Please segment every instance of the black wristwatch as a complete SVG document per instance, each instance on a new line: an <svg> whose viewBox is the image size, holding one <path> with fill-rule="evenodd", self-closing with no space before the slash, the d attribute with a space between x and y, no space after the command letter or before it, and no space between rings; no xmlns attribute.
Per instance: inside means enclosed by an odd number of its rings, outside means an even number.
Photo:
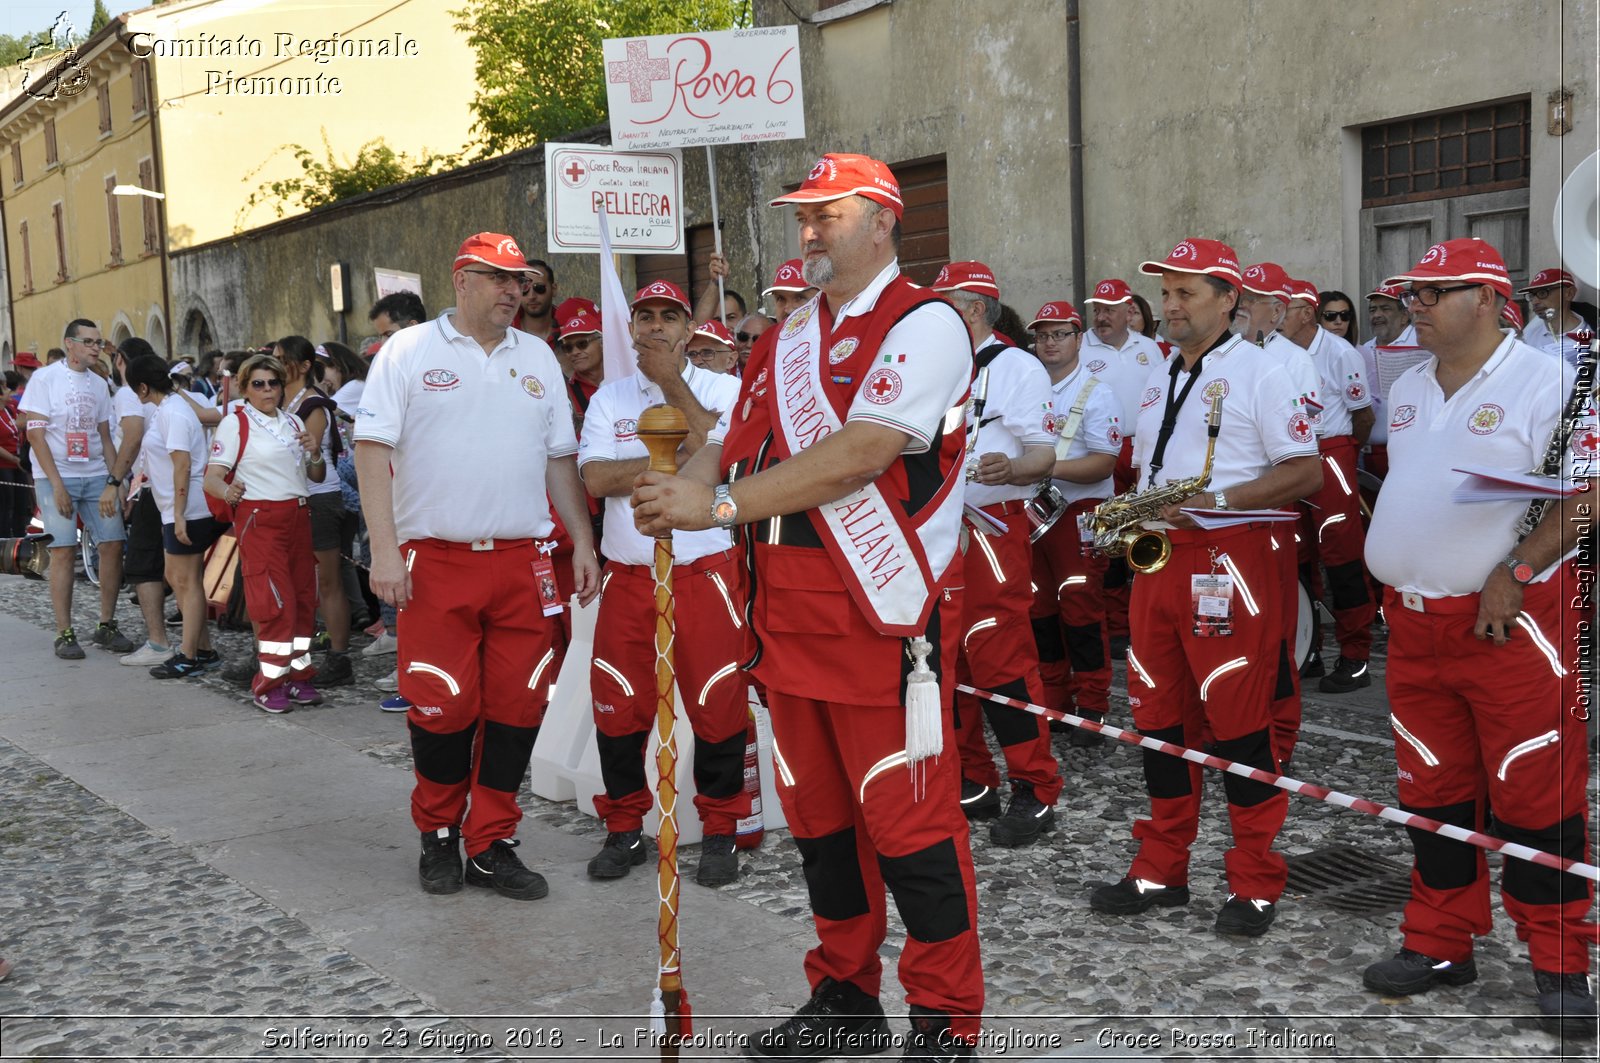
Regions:
<svg viewBox="0 0 1600 1063"><path fill-rule="evenodd" d="M107 475L106 486L119 486L122 484L122 480L113 475Z"/></svg>
<svg viewBox="0 0 1600 1063"><path fill-rule="evenodd" d="M1506 557L1502 562L1516 582L1523 585L1531 583L1537 574L1531 565L1513 554Z"/></svg>

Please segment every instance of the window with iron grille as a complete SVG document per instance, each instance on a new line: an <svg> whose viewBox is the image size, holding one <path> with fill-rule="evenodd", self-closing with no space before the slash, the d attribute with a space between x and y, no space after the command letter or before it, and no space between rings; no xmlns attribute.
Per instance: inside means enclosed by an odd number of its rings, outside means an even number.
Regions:
<svg viewBox="0 0 1600 1063"><path fill-rule="evenodd" d="M103 135L112 132L112 122L111 103L109 85L102 81L97 87L97 95L99 115L99 132Z"/></svg>
<svg viewBox="0 0 1600 1063"><path fill-rule="evenodd" d="M33 276L31 266L31 248L29 226L25 220L19 223L23 279L23 290L25 294L31 294L34 289Z"/></svg>
<svg viewBox="0 0 1600 1063"><path fill-rule="evenodd" d="M116 184L116 175L106 177L105 186L108 216L110 259L108 264L115 265L122 263L122 247L118 199L113 190Z"/></svg>
<svg viewBox="0 0 1600 1063"><path fill-rule="evenodd" d="M58 261L58 271L55 279L57 283L64 283L68 278L65 252L64 207L62 203L58 201L52 205L52 214Z"/></svg>
<svg viewBox="0 0 1600 1063"><path fill-rule="evenodd" d="M1528 187L1530 170L1531 104L1527 99L1486 104L1440 114L1404 119L1362 129L1362 186L1363 208Z"/></svg>
<svg viewBox="0 0 1600 1063"><path fill-rule="evenodd" d="M53 118L46 118L44 127L46 167L58 164L58 152L55 122Z"/></svg>

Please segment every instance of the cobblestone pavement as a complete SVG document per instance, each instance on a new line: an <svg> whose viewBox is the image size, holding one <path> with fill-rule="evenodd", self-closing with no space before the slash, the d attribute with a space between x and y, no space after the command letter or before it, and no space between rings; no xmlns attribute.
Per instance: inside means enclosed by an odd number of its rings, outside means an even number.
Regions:
<svg viewBox="0 0 1600 1063"><path fill-rule="evenodd" d="M993 847L982 825L973 832L988 999L988 1059L1109 1055L1153 1058L1594 1059L1594 1042L1566 1045L1537 1029L1531 976L1523 949L1495 900L1496 930L1477 945L1478 982L1409 999L1382 999L1360 989L1360 970L1398 947L1398 909L1366 916L1342 914L1312 896L1286 894L1270 934L1248 943L1218 937L1210 924L1226 893L1220 868L1227 827L1217 779L1212 775L1191 877L1192 904L1134 919L1103 918L1086 907L1091 886L1120 878L1132 854L1131 824L1145 809L1139 753L1117 742L1085 751L1056 737L1068 781L1053 834L1022 851ZM121 1054L237 1059L243 1024L184 1022L183 1014L425 1013L428 994L391 979L61 775L0 736L0 954L23 961L0 989L0 1016L150 1014L136 1023L6 1020L3 1058L109 1058ZM1376 686L1343 699L1310 693L1293 771L1297 777L1386 803L1393 801L1393 764L1383 695L1381 639L1374 660ZM1279 847L1291 857L1341 845L1408 865L1410 848L1401 829L1362 815L1293 796ZM762 849L744 856L742 879L719 895L803 923L809 919L797 852L786 831L769 831ZM378 714L373 683L394 661L356 657L357 684L328 691L328 705L284 718L292 722L332 711L371 714L363 752L401 772L410 768L401 718ZM7 646L7 654L49 654L49 607L44 585L9 580L0 585L0 608L39 627L38 644ZM574 805L549 802L524 792L524 807L538 822L599 844L602 830ZM161 685L130 668L130 679L107 697L159 698ZM248 634L222 631L218 647L229 658L248 652ZM252 712L244 692L208 676L202 682ZM89 597L80 584L78 624L92 630ZM125 604L120 614L131 639L137 637L137 613ZM901 1003L889 977L884 1000L892 1013ZM1112 723L1126 721L1126 702L1115 695ZM287 1058L289 1050L247 1058ZM441 1032L467 1029L441 1020Z"/></svg>

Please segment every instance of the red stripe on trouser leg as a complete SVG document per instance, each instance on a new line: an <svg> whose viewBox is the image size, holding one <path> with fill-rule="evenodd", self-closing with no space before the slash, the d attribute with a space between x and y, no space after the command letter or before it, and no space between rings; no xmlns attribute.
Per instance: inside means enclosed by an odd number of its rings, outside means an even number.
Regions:
<svg viewBox="0 0 1600 1063"><path fill-rule="evenodd" d="M1272 556L1269 527L1242 527L1217 533L1173 532L1173 555L1162 571L1141 577L1136 585L1131 616L1133 632L1129 682L1134 723L1142 732L1181 726L1191 735L1203 720L1219 742L1270 730L1272 697L1281 635L1281 563ZM1287 877L1283 858L1270 848L1287 813L1287 795L1281 791L1254 806L1227 805L1235 843L1225 856L1230 891L1244 897L1276 901ZM1198 786L1193 797L1170 798L1171 806L1152 801L1154 819L1139 825L1140 851L1129 874L1173 885L1180 857L1192 842L1198 818ZM1194 636L1191 575L1212 573L1211 552L1219 559L1229 558L1236 573L1232 635L1222 637ZM1246 601L1256 604L1253 616Z"/></svg>
<svg viewBox="0 0 1600 1063"><path fill-rule="evenodd" d="M904 707L831 704L771 691L770 696L777 755L784 766L778 771L779 793L790 829L797 838L820 838L855 828L859 871L870 911L845 920L815 919L819 944L806 955L806 972L813 988L825 977L851 982L870 995L881 995L881 961L878 951L885 937L887 896L877 856L900 857L942 844L952 845L956 863L947 876L919 884L920 910L900 913L907 926L925 922L931 909L945 915L965 909L966 928L935 942L906 937L897 969L908 1003L952 1015L952 1033L968 1039L978 1033L984 993L978 935L976 892L966 822L959 806L959 775L954 757L928 758L917 767L924 788L918 797L905 764L881 767L905 747ZM945 740L953 741L947 712Z"/></svg>
<svg viewBox="0 0 1600 1063"><path fill-rule="evenodd" d="M743 788L744 744L731 753L712 746L747 731L748 713L744 674L732 666L743 636L728 607L738 585L737 559L731 557L674 567L673 587L679 635L673 645L677 687L693 731L696 777L737 778L733 793L719 796L697 794L693 800L706 834L732 834L738 819L749 815L751 800ZM598 734L617 737L653 730L656 715L655 586L652 568L607 563L607 577L596 627L591 674L592 707ZM655 800L646 784L642 749L636 759L631 745L611 743L601 745L601 767L607 790L595 797L596 810L611 832L639 829ZM679 734L681 754L689 736Z"/></svg>
<svg viewBox="0 0 1600 1063"><path fill-rule="evenodd" d="M1108 696L1112 673L1106 629L1106 593L1103 583L1109 560L1104 554L1090 553L1086 557L1077 526L1078 516L1092 511L1100 499L1075 501L1049 531L1033 545L1033 582L1035 593L1030 615L1036 618L1053 617L1060 626L1066 657L1064 662L1040 662L1040 674L1048 700L1042 703L1048 707L1078 708L1104 714L1108 708ZM1097 627L1100 641L1099 668L1075 668L1068 628L1083 629Z"/></svg>
<svg viewBox="0 0 1600 1063"><path fill-rule="evenodd" d="M1404 731L1394 731L1400 798L1405 805L1423 807L1474 802L1481 821L1484 800L1523 830L1549 831L1568 819L1585 817L1586 737L1583 723L1571 711L1579 705L1573 656L1574 632L1565 588L1555 579L1525 588L1522 612L1538 634L1518 624L1504 647L1474 638L1477 609L1474 596L1448 603L1459 611L1420 613L1406 608L1391 590L1384 605L1390 628L1387 686L1392 714ZM1472 884L1448 890L1431 889L1420 880L1429 868L1427 851L1417 850L1413 893L1401 924L1407 947L1447 959L1471 950L1471 937L1489 930L1489 883L1481 853ZM1502 899L1536 968L1561 971L1586 970L1591 942L1577 928L1587 912L1592 885L1564 875L1582 898L1533 904L1502 889ZM1541 648L1541 642L1557 656L1556 666Z"/></svg>
<svg viewBox="0 0 1600 1063"><path fill-rule="evenodd" d="M548 663L535 683L535 672L553 651L559 625L543 615L532 567L539 555L533 545L479 552L422 539L402 544L402 555L411 555L412 597L399 616L399 693L413 703L407 718L416 727L436 734L452 734L476 726L479 732L468 777L447 786L417 774L412 797L412 818L421 831L460 824L466 851L471 855L515 834L521 815L515 793L484 785L478 773L484 759L482 723L490 721L518 728L535 728L542 722L551 680Z"/></svg>
<svg viewBox="0 0 1600 1063"><path fill-rule="evenodd" d="M273 502L241 502L235 517L248 612L257 625L259 669L251 685L258 695L290 681L311 678L316 670L304 664L315 629L317 582L308 508L294 500Z"/></svg>
<svg viewBox="0 0 1600 1063"><path fill-rule="evenodd" d="M1290 658L1288 680L1291 692L1272 701L1272 745L1275 758L1280 765L1290 760L1297 743L1303 715L1302 689L1299 672L1300 660L1294 660L1299 608L1299 590L1297 556L1292 546L1293 522L1282 522L1273 528L1269 545L1275 540L1278 548L1271 552L1279 567L1279 580L1282 597L1280 608L1280 629L1285 648L1275 652L1274 668L1283 654ZM1274 676L1274 694L1278 690ZM1314 645L1312 651L1321 652Z"/></svg>
<svg viewBox="0 0 1600 1063"><path fill-rule="evenodd" d="M1313 506L1315 554L1322 566L1331 571L1337 566L1355 562L1364 564L1365 531L1361 518L1356 466L1357 446L1353 437L1346 436L1321 442L1324 470L1323 487L1308 499ZM1376 604L1371 595L1360 605L1341 605L1336 594L1333 608L1337 637L1342 655L1353 660L1365 660L1370 657L1373 622L1376 616Z"/></svg>
<svg viewBox="0 0 1600 1063"><path fill-rule="evenodd" d="M1029 614L1034 600L1031 579L1032 555L1027 519L1020 512L1001 517L1009 522L1004 535L986 536L971 530L964 563L965 584L960 625L962 644L957 673L961 681L975 687L1017 696L1021 691L1000 689L1021 680L1029 701L1038 702L1045 696L1039 674L1038 657ZM1048 725L1043 718L991 703L982 710L993 721L1008 713L1005 734L997 734L1011 783L1029 782L1040 801L1051 805L1059 794L1062 784L1056 760L1051 752ZM968 753L977 760L982 732L978 736L963 734L961 747L964 771L968 769ZM966 731L969 716L963 707L962 726Z"/></svg>

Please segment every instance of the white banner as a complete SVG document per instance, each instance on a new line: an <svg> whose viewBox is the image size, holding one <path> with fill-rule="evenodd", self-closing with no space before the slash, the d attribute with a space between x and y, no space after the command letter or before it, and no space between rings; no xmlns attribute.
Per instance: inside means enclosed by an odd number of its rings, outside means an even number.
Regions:
<svg viewBox="0 0 1600 1063"><path fill-rule="evenodd" d="M678 147L805 138L805 127L798 26L786 26L603 40L603 48L613 145L628 149Z"/></svg>
<svg viewBox="0 0 1600 1063"><path fill-rule="evenodd" d="M683 250L682 182L681 154L676 151L628 152L595 145L546 143L547 230L550 253L593 251L601 248L599 214L603 207L608 220L610 242L614 251L640 253L676 253Z"/></svg>
<svg viewBox="0 0 1600 1063"><path fill-rule="evenodd" d="M422 291L420 275L412 272L376 267L374 271L375 287L379 299L398 292L411 292L421 297Z"/></svg>

